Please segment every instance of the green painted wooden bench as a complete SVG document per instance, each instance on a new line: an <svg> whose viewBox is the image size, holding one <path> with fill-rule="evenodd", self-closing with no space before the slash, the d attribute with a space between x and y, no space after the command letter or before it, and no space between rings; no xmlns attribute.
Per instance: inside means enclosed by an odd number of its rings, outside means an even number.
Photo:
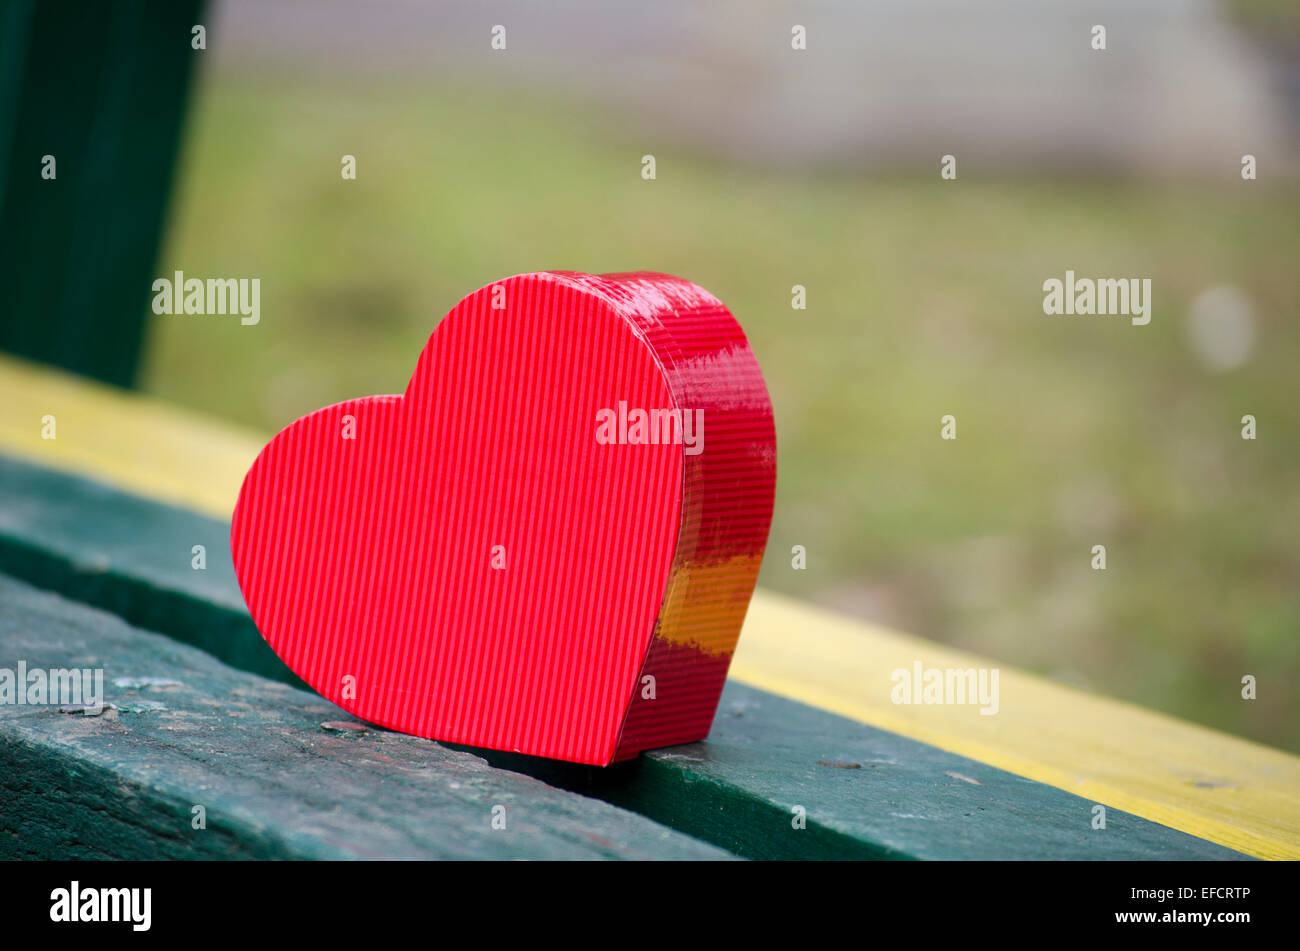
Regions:
<svg viewBox="0 0 1300 951"><path fill-rule="evenodd" d="M0 669L102 665L111 709L98 716L0 704L1 855L426 856L856 858L1282 858L1300 855L1300 759L768 594L757 593L712 732L705 742L655 752L606 770L447 746L367 727L303 688L262 641L246 612L230 566L227 518L237 485L263 439L132 394L9 357L0 361L0 599ZM892 704L889 672L919 662L927 667L1000 667L1000 711L988 718L973 707ZM42 417L57 419L57 438L41 439ZM204 805L207 829L190 829L195 805ZM144 678L180 681L176 686L133 686ZM497 806L504 807L506 829L492 828ZM1094 828L1098 805L1105 808L1105 829ZM201 544L206 567L193 567Z"/></svg>

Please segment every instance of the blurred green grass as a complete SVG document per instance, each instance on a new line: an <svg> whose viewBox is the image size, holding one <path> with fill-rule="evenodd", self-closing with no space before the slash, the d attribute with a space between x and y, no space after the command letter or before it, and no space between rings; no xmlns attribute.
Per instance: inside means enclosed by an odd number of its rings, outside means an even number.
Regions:
<svg viewBox="0 0 1300 951"><path fill-rule="evenodd" d="M160 273L262 278L262 322L152 316L144 388L165 398L272 432L320 405L370 393L401 392L431 327L461 296L503 275L540 269L663 270L696 280L724 300L744 324L767 378L776 412L779 447L778 501L761 584L1257 740L1300 751L1300 550L1297 276L1300 192L1295 186L1240 182L1229 168L1221 185L986 177L963 167L958 182L941 182L936 170L913 178L747 169L656 146L605 116L562 102L478 90L217 73L203 83L194 108ZM1204 288L1232 283L1255 304L1257 347L1245 367L1219 375L1206 370L1185 342L1186 305ZM1043 281L1070 268L1083 275L1152 277L1155 316L1147 328L1116 318L1046 318L1041 311ZM1242 441L1239 418L1249 412L1259 419L1259 439ZM957 416L958 441L939 440L940 416ZM357 155L358 181L340 180L341 155ZM658 181L640 179L642 153L657 155ZM1107 545L1108 570L1090 570L1091 545ZM1259 699L1240 699L1242 675L1258 677ZM791 310L790 287L807 286L808 310ZM807 546L808 570L791 570L790 548Z"/></svg>

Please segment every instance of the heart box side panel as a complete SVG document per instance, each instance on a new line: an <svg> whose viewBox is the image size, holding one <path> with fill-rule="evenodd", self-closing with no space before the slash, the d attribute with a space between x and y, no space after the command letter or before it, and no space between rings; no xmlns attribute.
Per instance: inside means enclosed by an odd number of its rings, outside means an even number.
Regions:
<svg viewBox="0 0 1300 951"><path fill-rule="evenodd" d="M643 750L699 740L708 734L758 575L773 512L776 471L776 449L772 406L758 363L737 320L719 299L690 281L659 273L637 272L580 277L593 282L648 332L678 398L698 418L692 443L685 456L682 522L672 572L654 637L630 704L615 759L626 759Z"/></svg>

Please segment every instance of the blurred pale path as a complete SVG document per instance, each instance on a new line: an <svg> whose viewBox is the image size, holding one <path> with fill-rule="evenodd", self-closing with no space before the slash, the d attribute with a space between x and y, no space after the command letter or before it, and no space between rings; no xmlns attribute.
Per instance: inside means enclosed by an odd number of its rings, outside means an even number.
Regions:
<svg viewBox="0 0 1300 951"><path fill-rule="evenodd" d="M347 0L226 0L218 6L213 53L221 62L337 72L407 72L440 88L521 85L635 114L626 133L641 135L647 147L671 145L707 150L750 162L846 162L935 167L942 154L957 154L965 167L1120 170L1154 176L1191 175L1213 178L1236 174L1242 154L1249 152L1271 173L1296 167L1277 67L1226 21L1220 6L1206 0L1101 0L1084 5L1048 0L939 0L863 3L829 0L792 4L743 0L703 4L685 0L603 3L577 0L425 3L407 0L359 5ZM495 23L507 27L507 51L491 53L488 34ZM1091 28L1098 23L1107 29L1107 50L1091 49ZM791 27L806 26L808 50L791 50Z"/></svg>

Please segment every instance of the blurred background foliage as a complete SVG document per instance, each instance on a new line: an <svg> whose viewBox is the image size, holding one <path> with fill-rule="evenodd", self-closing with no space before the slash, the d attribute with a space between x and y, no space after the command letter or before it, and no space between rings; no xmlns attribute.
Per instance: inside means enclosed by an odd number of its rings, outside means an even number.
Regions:
<svg viewBox="0 0 1300 951"><path fill-rule="evenodd" d="M699 282L726 302L746 328L772 391L779 441L778 499L761 585L1276 746L1300 751L1300 527L1297 272L1300 224L1290 60L1266 58L1218 7L1204 6L1179 35L1176 7L1163 3L1150 29L1226 55L1222 61L1124 58L1122 34L1110 28L1119 86L1096 80L1096 96L1141 112L1141 90L1219 69L1232 95L1155 101L1164 123L1146 134L1117 120L1113 138L1079 112L1035 98L1036 75L1004 76L981 107L981 77L953 76L953 93L977 113L949 145L926 124L943 92L873 90L898 106L884 113L842 74L826 78L840 97L810 94L808 112L864 109L860 141L790 105L783 78L815 92L819 78L789 58L789 12L761 3L779 70L716 89L757 31L752 23L732 34L678 3L669 34L696 44L664 41L666 16L603 46L580 29L587 7L566 3L575 51L607 46L607 69L542 49L525 6L506 16L448 4L423 38L424 8L396 3L370 27L341 4L288 4L293 16L245 2L219 8L189 125L160 273L262 278L261 323L152 316L144 389L271 433L319 406L360 395L402 391L432 326L461 296L503 275L541 269L668 271ZM1044 317L1042 283L1070 268L1082 276L1151 277L1154 319L1144 328L1118 318ZM917 30L914 70L942 69L946 21L913 17L897 30ZM1246 21L1294 23L1294 6L1241 0ZM512 26L509 69L490 58L487 30L497 21ZM1260 181L1241 181L1240 155L1258 152ZM1093 87L1059 74L1053 81L1085 102ZM940 180L939 157L958 155L958 181ZM340 180L340 156L357 155L358 180ZM941 415L957 417L957 441L939 439ZM657 181L641 180L641 154L657 156ZM1242 675L1258 677L1258 700L1241 701ZM791 310L791 285L807 286L807 311ZM1092 545L1107 546L1107 571L1090 569ZM791 569L791 546L807 547L807 571ZM1258 418L1258 439L1241 439L1242 415ZM814 4L832 25L840 4ZM656 87L656 62L677 78Z"/></svg>

